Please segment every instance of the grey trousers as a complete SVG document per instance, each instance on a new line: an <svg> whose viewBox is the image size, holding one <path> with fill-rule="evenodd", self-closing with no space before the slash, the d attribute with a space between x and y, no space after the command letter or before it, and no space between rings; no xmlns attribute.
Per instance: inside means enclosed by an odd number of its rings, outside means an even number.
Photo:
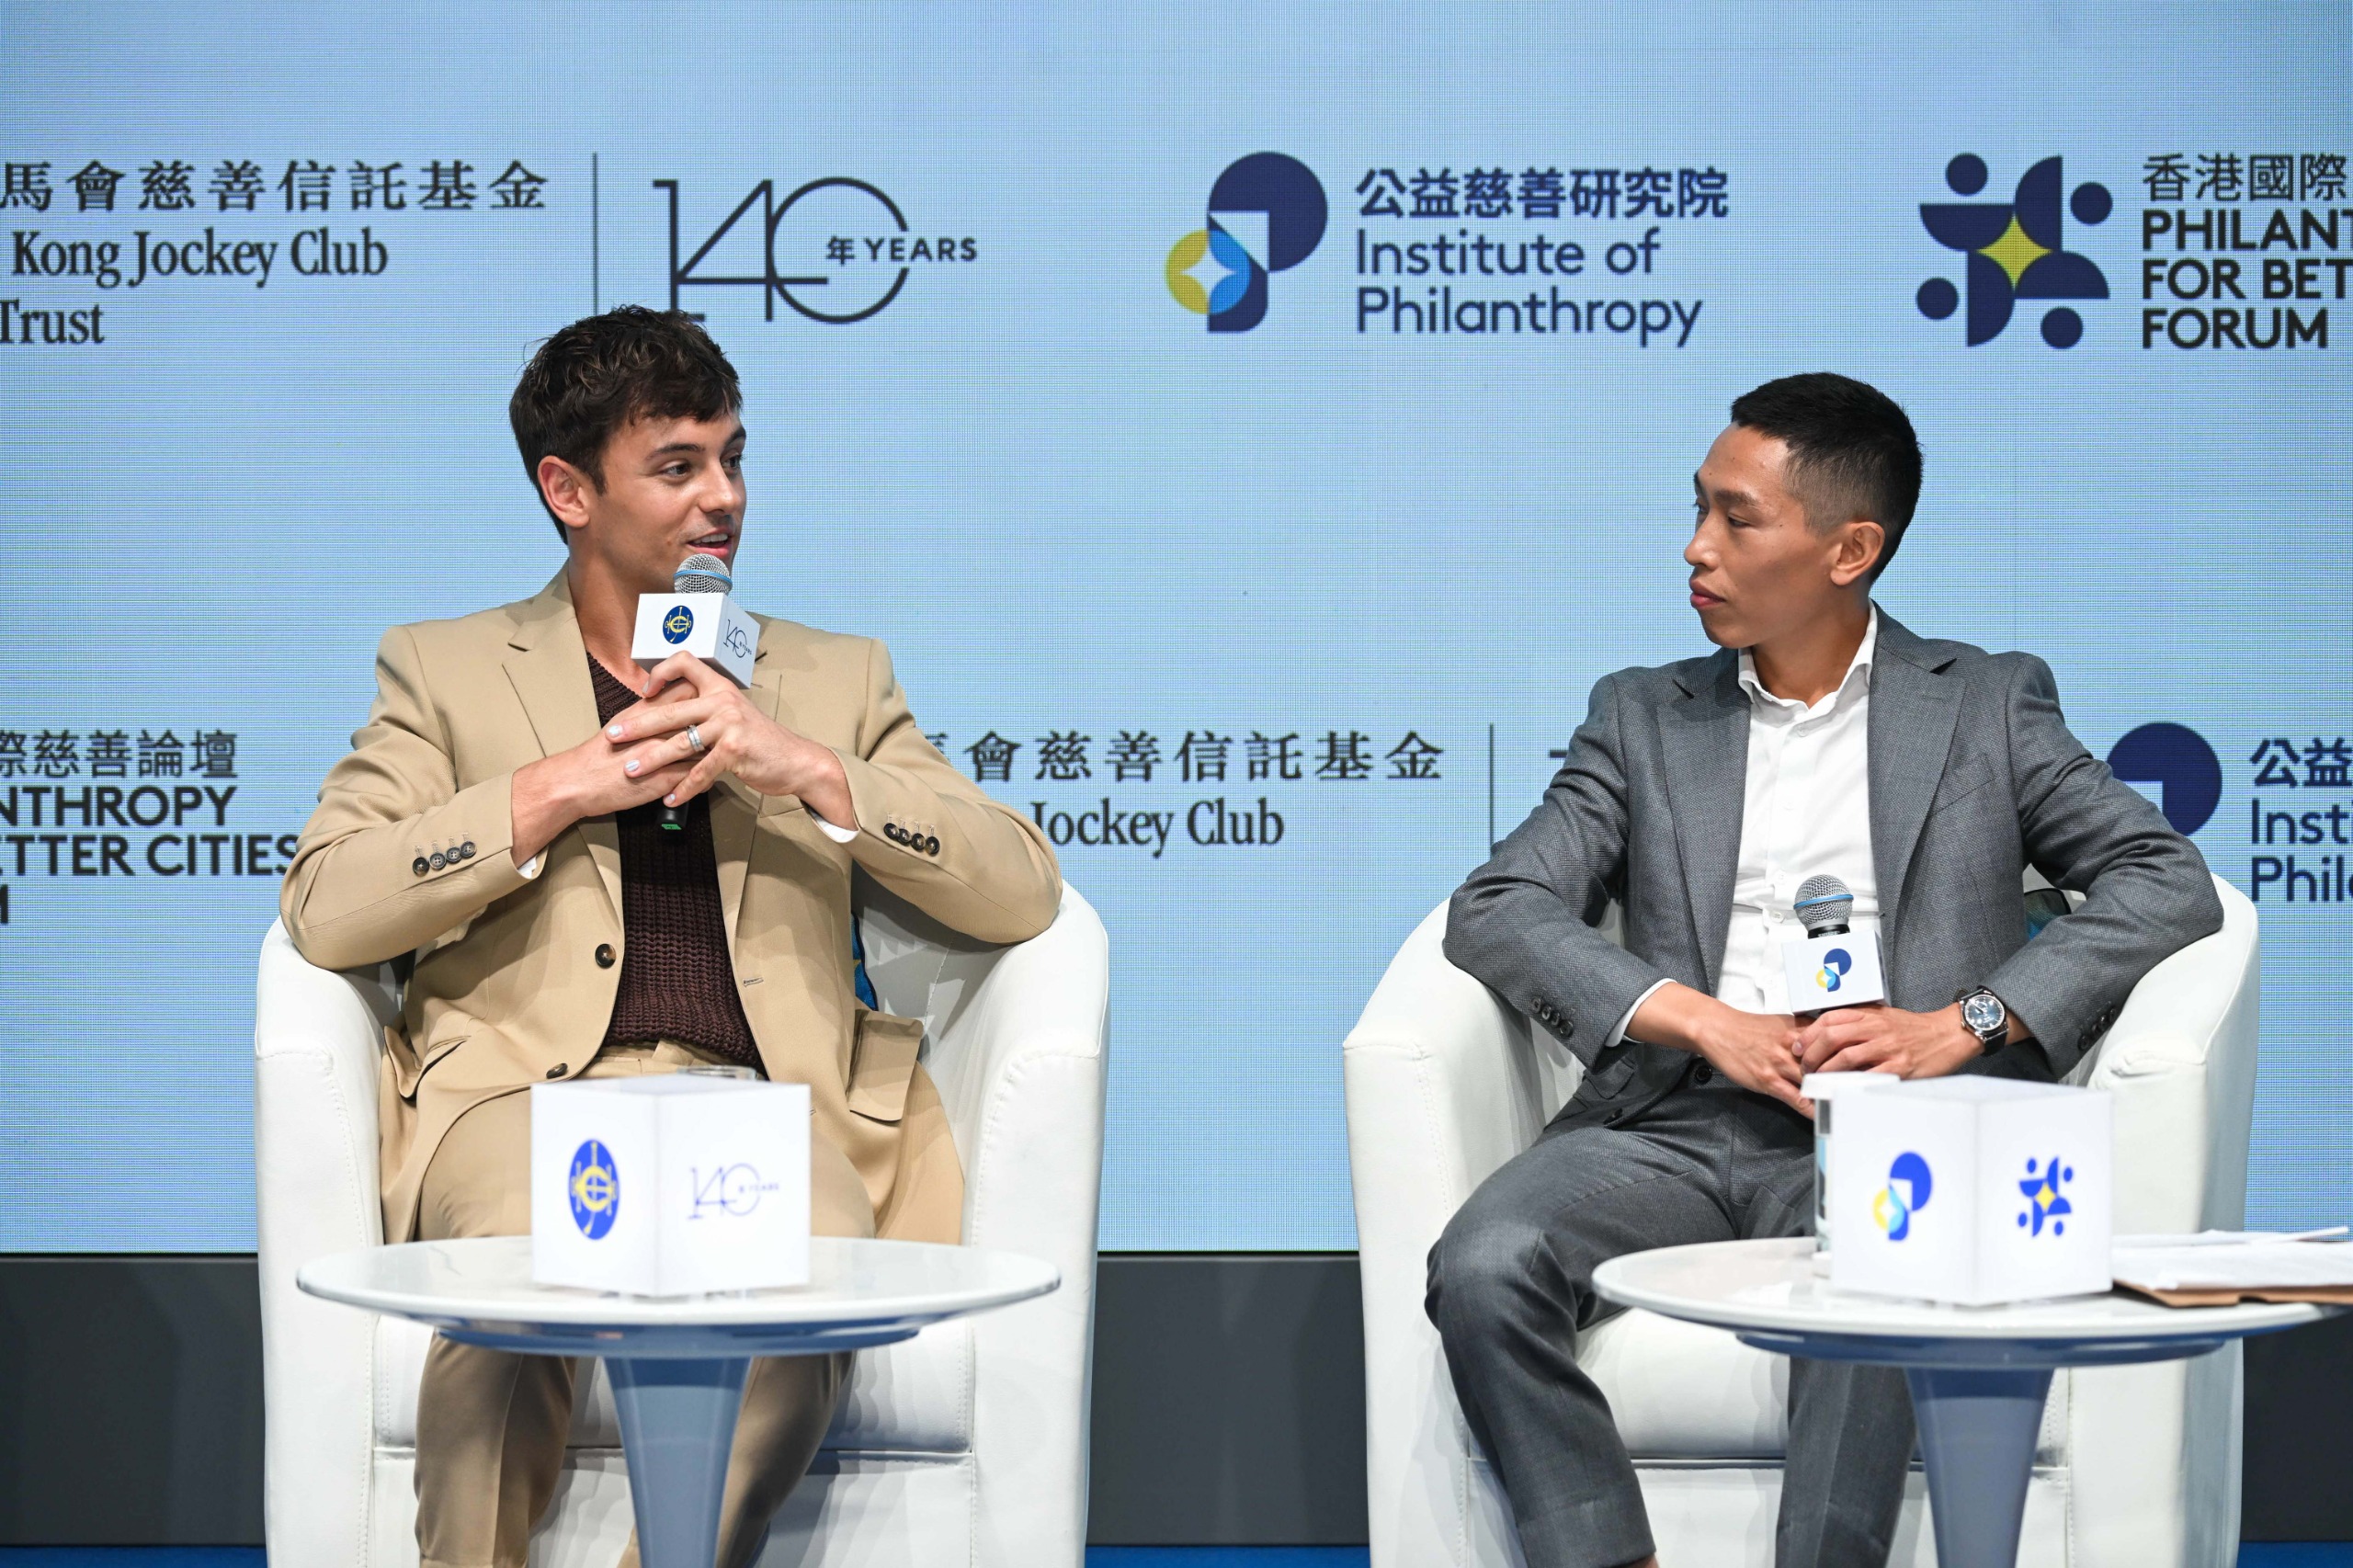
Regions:
<svg viewBox="0 0 2353 1568"><path fill-rule="evenodd" d="M1483 1183L1451 1221L1429 1256L1427 1310L1440 1334L1454 1386L1471 1432L1505 1485L1529 1568L1608 1568L1643 1560L1654 1550L1636 1476L1604 1396L1574 1358L1578 1335L1620 1311L1595 1293L1591 1274L1601 1262L1625 1253L1682 1244L1811 1233L1813 1133L1810 1122L1786 1108L1696 1070L1678 1089L1634 1119L1612 1127L1554 1125ZM1884 1568L1915 1436L1909 1394L1901 1370L1793 1359L1790 1382L1790 1436L1777 1539L1780 1568Z"/></svg>

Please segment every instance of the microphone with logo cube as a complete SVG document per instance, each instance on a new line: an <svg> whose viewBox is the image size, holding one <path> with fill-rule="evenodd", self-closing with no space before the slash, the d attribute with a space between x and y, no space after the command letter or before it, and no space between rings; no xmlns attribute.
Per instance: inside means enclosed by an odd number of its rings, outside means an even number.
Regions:
<svg viewBox="0 0 2353 1568"><path fill-rule="evenodd" d="M1791 1012L1802 1016L1835 1008L1885 1002L1886 993L1876 932L1855 933L1848 925L1855 899L1847 885L1836 877L1824 875L1809 878L1799 888L1791 908L1809 934L1804 938L1782 943L1784 973Z"/></svg>
<svg viewBox="0 0 2353 1568"><path fill-rule="evenodd" d="M640 595L631 648L631 659L651 665L679 653L690 653L745 688L751 686L760 631L757 622L732 600L732 575L724 561L705 552L688 556L676 570L671 593ZM684 808L663 805L656 808L662 827L675 831L685 826Z"/></svg>

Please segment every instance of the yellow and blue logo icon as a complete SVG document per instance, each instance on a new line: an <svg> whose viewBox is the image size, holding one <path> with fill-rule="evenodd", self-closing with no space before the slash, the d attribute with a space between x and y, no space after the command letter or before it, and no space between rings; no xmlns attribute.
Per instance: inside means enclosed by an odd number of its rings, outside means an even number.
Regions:
<svg viewBox="0 0 2353 1568"><path fill-rule="evenodd" d="M683 642L693 631L694 618L691 609L684 604L675 605L663 620L662 628L665 640L674 645Z"/></svg>
<svg viewBox="0 0 2353 1568"><path fill-rule="evenodd" d="M1900 1242L1908 1238L1912 1216L1929 1203L1933 1188L1932 1173L1926 1159L1915 1153L1900 1153L1891 1165L1888 1182L1873 1200L1873 1219L1891 1241Z"/></svg>
<svg viewBox="0 0 2353 1568"><path fill-rule="evenodd" d="M1307 259L1319 245L1328 222L1328 200L1318 178L1304 164L1279 153L1256 153L1239 159L1222 173L1210 193L1206 226L1181 236L1167 256L1164 275L1171 295L1182 308L1206 318L1211 333L1244 333L1259 324L1267 312L1269 274L1288 270Z"/></svg>
<svg viewBox="0 0 2353 1568"><path fill-rule="evenodd" d="M1840 988L1842 979L1853 967L1853 957L1844 949L1833 948L1823 955L1824 961L1815 977L1817 985L1825 993L1836 993Z"/></svg>
<svg viewBox="0 0 2353 1568"><path fill-rule="evenodd" d="M2018 179L2011 202L1922 203L1922 223L1937 242L1965 256L1966 343L1972 347L1993 340L2006 328L2017 301L2105 300L2109 292L2106 276L2091 258L2065 249L2064 213L2089 226L2104 222L2114 209L2111 192L2097 183L2080 184L2063 202L2063 160L2052 156L2032 165ZM1932 320L1945 320L1961 304L1961 291L1948 278L1934 278L1920 285L1915 297L1919 311ZM2040 335L2052 348L2072 348L2083 336L2083 320L2074 309L2059 305L2042 315ZM1946 184L1956 195L1973 196L1984 188L1989 173L1983 158L1964 153L1949 162Z"/></svg>
<svg viewBox="0 0 2353 1568"><path fill-rule="evenodd" d="M2028 1201L2027 1209L2017 1217L2018 1226L2029 1229L2029 1236L2040 1236L2047 1227L2054 1236L2064 1234L2064 1216L2073 1213L2072 1203L2061 1191L2064 1184L2073 1180L2075 1173L2056 1156L2045 1163L2030 1159L2026 1164L2026 1178L2019 1182L2019 1189Z"/></svg>
<svg viewBox="0 0 2353 1568"><path fill-rule="evenodd" d="M609 1149L596 1139L585 1141L573 1155L568 1176L568 1193L571 1214L578 1229L591 1241L599 1240L610 1231L617 1216L620 1189L617 1165Z"/></svg>

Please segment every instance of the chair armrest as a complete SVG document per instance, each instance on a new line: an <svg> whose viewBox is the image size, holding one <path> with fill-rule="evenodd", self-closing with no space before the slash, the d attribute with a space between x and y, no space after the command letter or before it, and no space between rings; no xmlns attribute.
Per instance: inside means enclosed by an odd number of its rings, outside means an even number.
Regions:
<svg viewBox="0 0 2353 1568"><path fill-rule="evenodd" d="M2119 1233L2235 1228L2243 1223L2259 1020L2259 932L2256 909L2234 886L2215 878L2225 917L2222 930L2183 948L2154 967L2131 991L2114 1025L2068 1079L2115 1096L2116 1229ZM2183 1159L2188 1150L2201 1151L2202 1159Z"/></svg>
<svg viewBox="0 0 2353 1568"><path fill-rule="evenodd" d="M1442 904L1416 927L1394 957L1342 1048L1350 1165L1358 1228L1365 1350L1368 1469L1376 1540L1409 1557L1431 1541L1459 1539L1464 1524L1460 1464L1467 1446L1433 1328L1423 1312L1427 1255L1451 1217L1484 1176L1532 1142L1551 1112L1574 1088L1576 1064L1546 1036L1540 1046L1522 1017L1443 956L1447 907Z"/></svg>
<svg viewBox="0 0 2353 1568"><path fill-rule="evenodd" d="M1544 1051L1520 1015L1443 956L1447 910L1443 904L1422 921L1394 957L1343 1047L1351 1166L1361 1244L1369 1220L1380 1230L1400 1221L1426 1247L1481 1180L1530 1142L1575 1083L1576 1064L1563 1051Z"/></svg>
<svg viewBox="0 0 2353 1568"><path fill-rule="evenodd" d="M1046 1297L970 1320L977 1374L972 1394L975 1451L980 1466L974 1562L1077 1565L1084 1554L1094 1283L1103 1142L1108 939L1092 906L1066 884L1056 921L1036 938L1004 949L982 947L938 928L906 905L870 890L864 917L870 969L885 1000L906 1011L919 994L928 1024L926 1065L938 1086L965 1173L965 1242L1045 1259L1061 1270L1061 1288Z"/></svg>
<svg viewBox="0 0 2353 1568"><path fill-rule="evenodd" d="M255 1125L260 1302L264 1338L267 1534L277 1562L365 1563L367 1501L372 1462L373 1317L300 1293L295 1270L314 1256L381 1244L375 1083L383 1028L394 1010L388 978L320 971L302 959L277 923L262 943L256 996Z"/></svg>

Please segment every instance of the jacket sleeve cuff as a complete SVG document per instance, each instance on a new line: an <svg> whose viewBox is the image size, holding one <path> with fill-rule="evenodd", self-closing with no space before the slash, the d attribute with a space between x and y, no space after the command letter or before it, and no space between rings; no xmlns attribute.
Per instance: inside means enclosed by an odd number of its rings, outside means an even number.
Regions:
<svg viewBox="0 0 2353 1568"><path fill-rule="evenodd" d="M1626 1043L1633 1017L1649 997L1671 983L1668 979L1663 978L1656 981L1642 992L1620 1016L1607 1043L1611 1046Z"/></svg>

